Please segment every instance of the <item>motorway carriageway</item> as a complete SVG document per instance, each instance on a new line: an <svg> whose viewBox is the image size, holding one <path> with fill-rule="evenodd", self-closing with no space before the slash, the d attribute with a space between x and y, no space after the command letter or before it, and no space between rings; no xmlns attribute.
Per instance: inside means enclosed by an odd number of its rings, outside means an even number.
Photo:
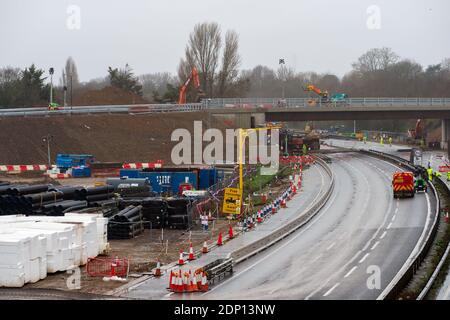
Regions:
<svg viewBox="0 0 450 320"><path fill-rule="evenodd" d="M365 143L355 140L327 139L324 142L335 147L340 147L360 149L364 149L366 150L371 149L395 155L403 158L409 161L410 152L401 150L407 150L411 148L411 146L394 144L390 147L388 143L383 145L377 142L369 141ZM426 167L429 164L436 171L438 170L439 166L446 165L448 161L446 152L439 150L435 150L431 151L427 151L423 152L422 161L422 166ZM437 300L450 300L450 274L449 272L436 297ZM447 181L446 173L442 173L441 180L445 182L450 189L450 181Z"/></svg>
<svg viewBox="0 0 450 320"><path fill-rule="evenodd" d="M263 223L259 225L251 231L237 237L229 242L225 242L223 246L214 248L212 251L205 255L201 255L198 259L192 262L188 262L183 269L201 267L218 259L225 258L233 251L242 247L256 242L296 218L303 213L314 203L326 193L329 187L331 181L324 169L319 165L314 165L303 172L303 181L301 189L288 204L287 209L281 209L276 215L270 215L268 219ZM172 293L167 290L169 283L169 278L166 266L164 266L165 272L163 276L158 278L152 277L135 285L131 283L129 289L125 292L116 294L126 298L143 299L177 299L181 297L197 299L201 297L199 293L193 294L185 293L181 295ZM179 269L175 265L167 269ZM216 242L216 236L211 241ZM181 248L186 250L189 248Z"/></svg>
<svg viewBox="0 0 450 320"><path fill-rule="evenodd" d="M308 224L274 246L235 267L233 276L214 286L207 293L174 295L170 298L179 299L376 299L387 286L402 267L417 245L424 240L425 233L429 230L435 211L435 199L430 188L427 194L417 194L413 199L394 199L392 195L391 180L393 172L400 170L397 166L379 159L356 153L331 154L332 162L331 167L335 175L335 188L328 202ZM377 289L377 281L372 281L378 269L380 273L380 285Z"/></svg>

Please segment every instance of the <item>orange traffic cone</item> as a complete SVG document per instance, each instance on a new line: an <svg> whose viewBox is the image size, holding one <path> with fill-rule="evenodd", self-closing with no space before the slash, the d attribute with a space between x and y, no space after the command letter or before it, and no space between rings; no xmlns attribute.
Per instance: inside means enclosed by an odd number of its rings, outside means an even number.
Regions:
<svg viewBox="0 0 450 320"><path fill-rule="evenodd" d="M228 233L229 237L229 239L233 239L234 237L233 228L232 230L232 225L230 224Z"/></svg>
<svg viewBox="0 0 450 320"><path fill-rule="evenodd" d="M161 267L159 259L157 259L157 264L156 268L154 272L154 276L157 277L161 276L161 271L160 267ZM172 277L172 274L171 275Z"/></svg>
<svg viewBox="0 0 450 320"><path fill-rule="evenodd" d="M192 243L190 243L189 253L188 260L190 261L195 260L194 249L193 251Z"/></svg>
<svg viewBox="0 0 450 320"><path fill-rule="evenodd" d="M202 253L204 254L208 253L208 248L207 243L205 240L202 248Z"/></svg>
<svg viewBox="0 0 450 320"><path fill-rule="evenodd" d="M283 199L281 201L281 206L282 208L286 208L286 201L287 200Z"/></svg>
<svg viewBox="0 0 450 320"><path fill-rule="evenodd" d="M180 253L179 258L178 265L184 265L185 262L184 261L183 252L180 248Z"/></svg>
<svg viewBox="0 0 450 320"><path fill-rule="evenodd" d="M222 237L222 233L220 232L218 236L217 244L218 246L222 246L223 244Z"/></svg>
<svg viewBox="0 0 450 320"><path fill-rule="evenodd" d="M169 277L169 289L173 291L175 287L175 279L173 271L171 269Z"/></svg>
<svg viewBox="0 0 450 320"><path fill-rule="evenodd" d="M198 286L196 281L195 274L192 274L190 270L191 289L193 293L194 292L198 291Z"/></svg>
<svg viewBox="0 0 450 320"><path fill-rule="evenodd" d="M209 290L208 282L207 278L206 273L203 273L202 276L201 287L201 291L204 291L205 292Z"/></svg>
<svg viewBox="0 0 450 320"><path fill-rule="evenodd" d="M257 214L257 223L260 223L258 224L262 223L261 213L260 209Z"/></svg>

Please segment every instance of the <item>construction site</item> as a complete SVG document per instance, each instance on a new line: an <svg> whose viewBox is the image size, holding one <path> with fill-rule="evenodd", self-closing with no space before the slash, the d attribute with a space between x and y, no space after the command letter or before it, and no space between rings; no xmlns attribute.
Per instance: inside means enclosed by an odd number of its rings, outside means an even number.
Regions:
<svg viewBox="0 0 450 320"><path fill-rule="evenodd" d="M450 58L441 28L449 5L431 3L424 6L408 2L408 13L415 19L397 24L392 13L404 14L405 4L353 5L298 3L227 4L202 0L197 3L107 3L80 1L72 5L52 0L27 4L28 11L8 0L0 5L6 47L0 55L0 109L0 300L104 300L117 305L97 308L104 317L119 317L137 310L133 304L148 303L143 314L162 312L168 318L241 318L252 315L262 319L286 319L305 310L298 300L450 300ZM357 314L349 304L343 310Z"/></svg>

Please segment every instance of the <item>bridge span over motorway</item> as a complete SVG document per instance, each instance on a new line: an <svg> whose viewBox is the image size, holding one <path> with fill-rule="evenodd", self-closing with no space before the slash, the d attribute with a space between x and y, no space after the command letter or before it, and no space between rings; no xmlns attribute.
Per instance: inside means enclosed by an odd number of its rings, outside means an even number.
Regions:
<svg viewBox="0 0 450 320"><path fill-rule="evenodd" d="M279 100L273 99L216 99L208 102L208 106L216 115L223 114L236 114L243 118L247 115L251 123L258 123L266 121L282 121L286 122L303 121L355 120L412 119L442 119L442 147L447 148L450 135L450 98L352 98L340 103L310 104L308 98Z"/></svg>
<svg viewBox="0 0 450 320"><path fill-rule="evenodd" d="M181 105L173 104L164 104L85 106L67 107L56 110L50 111L45 108L0 109L0 117L23 116L38 116L113 113L148 114L159 112L191 112L206 111L217 117L232 120L239 127L249 127L269 121L319 121L342 120L399 119L442 119L442 147L447 148L450 137L450 98L350 98L338 103L322 103L318 101L312 104L310 98L292 98L288 99L270 98L227 98L225 99L207 99L199 103Z"/></svg>

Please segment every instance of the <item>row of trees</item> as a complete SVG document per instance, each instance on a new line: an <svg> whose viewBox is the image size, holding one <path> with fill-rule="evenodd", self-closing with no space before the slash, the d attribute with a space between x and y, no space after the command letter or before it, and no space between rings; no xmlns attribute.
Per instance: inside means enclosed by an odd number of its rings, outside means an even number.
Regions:
<svg viewBox="0 0 450 320"><path fill-rule="evenodd" d="M297 72L288 66L283 65L277 70L261 65L249 70L240 70L241 58L239 52L239 36L234 30L227 30L223 36L220 26L216 23L203 23L195 26L189 37L184 54L179 63L177 77L169 72L146 74L137 77L127 63L124 68L108 68L106 76L84 83L80 83L75 61L69 57L55 92L56 100L61 103L63 88L79 96L88 91L94 92L109 86L114 86L134 95L140 96L148 102L164 103L177 101L179 88L186 80L195 66L199 72L201 88L208 98L221 97L280 97L283 91L286 97L304 97L311 95L301 89L308 84L312 84L331 93L341 92L346 93L351 97L419 97L450 97L450 58L444 59L441 63L424 67L412 60L402 59L389 48L374 48L361 55L352 65L352 69L341 79L333 74L320 74L313 72ZM22 70L12 67L0 68L0 106L7 107L41 105L48 103L49 95L49 84L44 71L33 65ZM193 101L198 93L191 86L187 92L187 101Z"/></svg>

